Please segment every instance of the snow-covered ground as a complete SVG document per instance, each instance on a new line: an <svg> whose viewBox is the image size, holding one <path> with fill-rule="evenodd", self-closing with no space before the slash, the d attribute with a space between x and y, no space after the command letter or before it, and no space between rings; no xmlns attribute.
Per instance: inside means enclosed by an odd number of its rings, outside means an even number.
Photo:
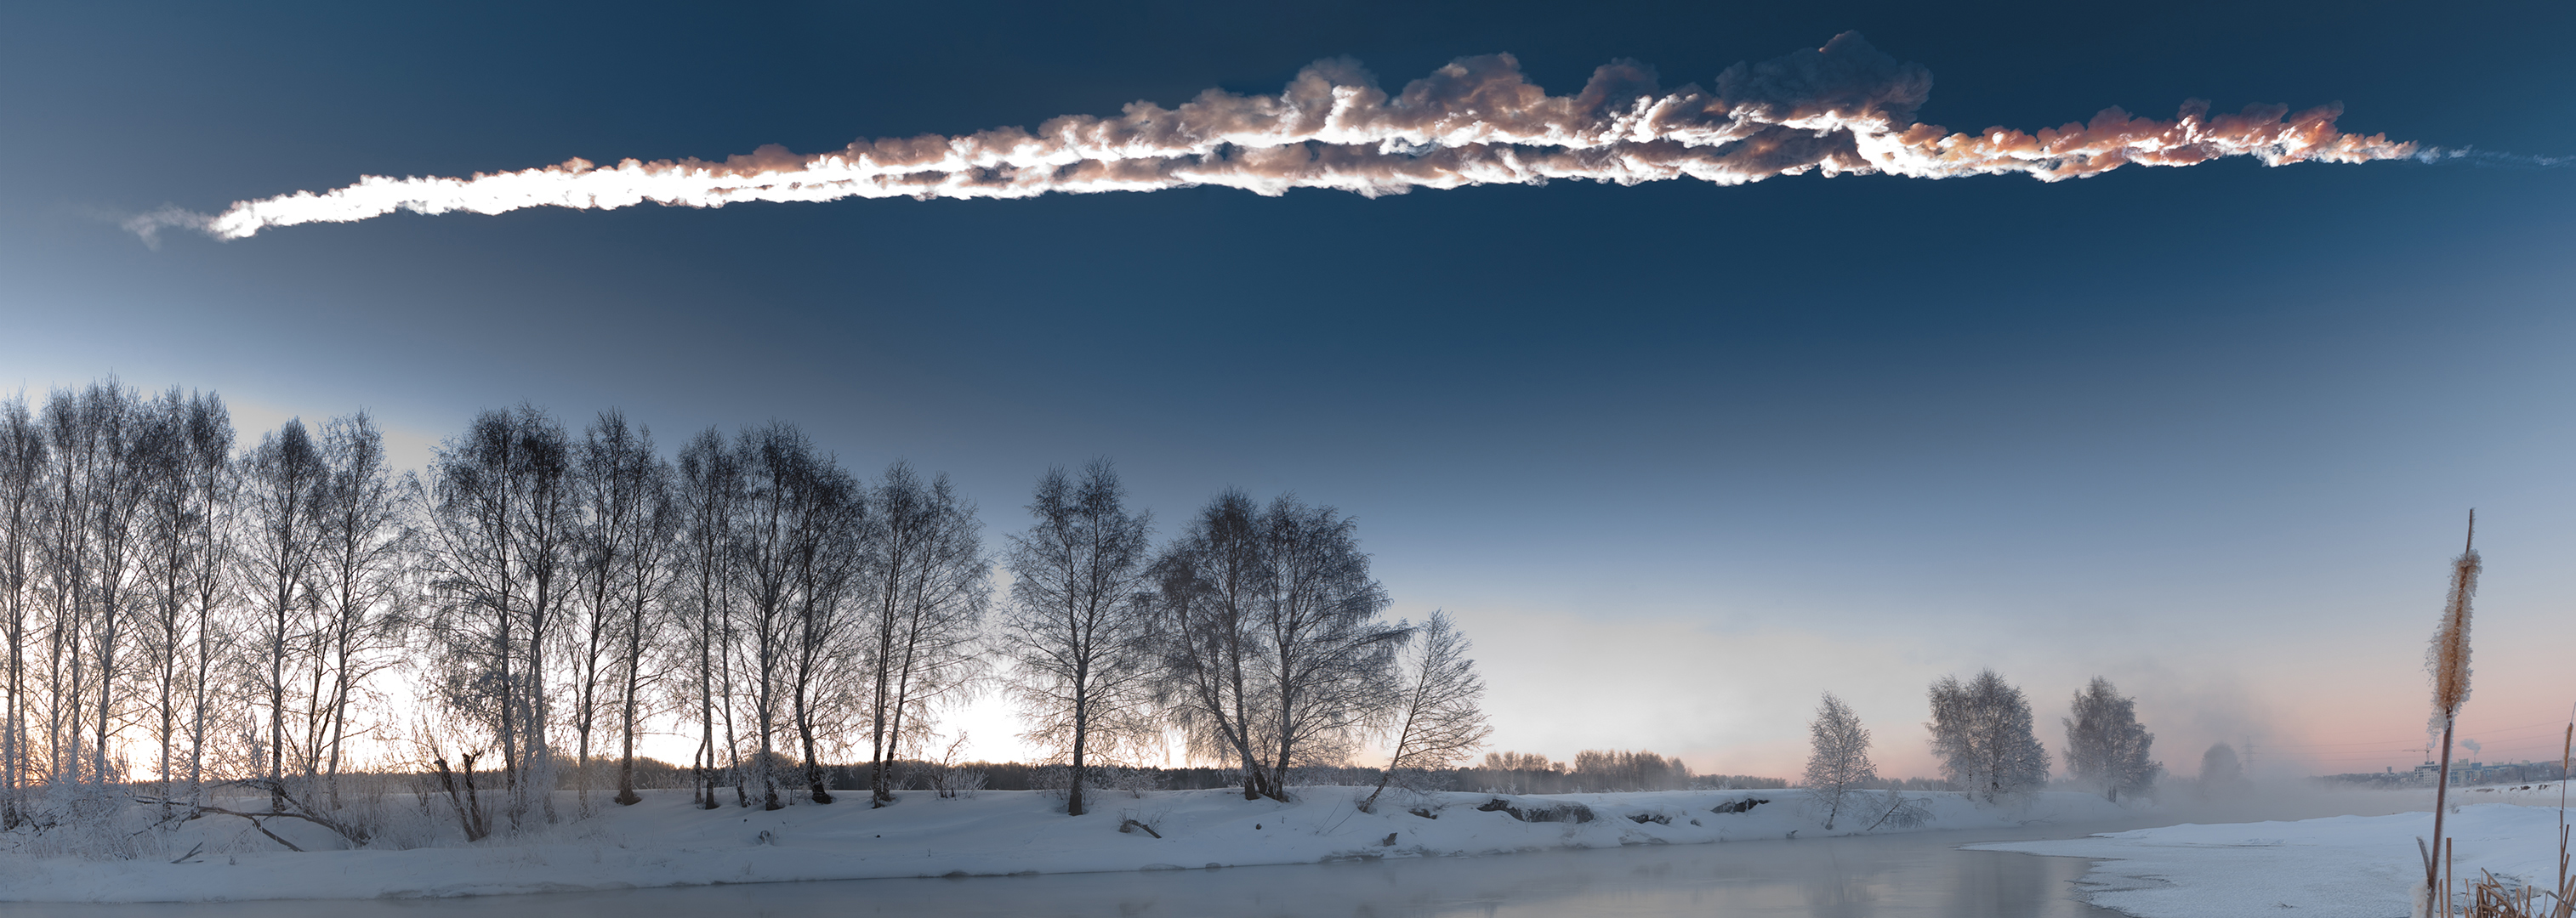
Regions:
<svg viewBox="0 0 2576 918"><path fill-rule="evenodd" d="M2145 918L2301 913L2404 916L2410 884L2420 875L2414 838L2430 835L2429 792L2272 793L2210 803L2180 800L2125 809L2088 794L2045 793L2005 806L1980 805L1954 793L1908 793L1922 820L1910 828L1871 824L1887 799L1880 791L1860 794L1830 833L1805 790L1742 790L1500 797L1483 793L1389 794L1372 814L1355 810L1364 789L1310 786L1289 803L1245 800L1228 790L1101 794L1087 817L1064 817L1060 798L1041 792L990 792L951 801L911 792L896 806L873 810L856 801L771 811L692 808L684 791L649 792L637 807L599 806L593 815L478 844L464 844L448 825L422 817L364 850L349 850L316 828L272 820L269 827L309 851L287 852L237 818L210 816L151 839L123 860L0 854L0 901L120 902L422 897L808 880L1183 869L1367 859L1466 856L1649 844L1688 844L1931 830L2062 827L2068 832L2189 819L2210 821L2052 841L2000 842L1975 848L2097 859L2081 893L2093 903ZM2520 881L2554 882L2558 817L2555 788L2525 792L2454 791L2459 811L2448 823L2464 878L2485 870ZM1540 811L1572 804L1590 811L1589 821L1536 821ZM2264 816L2306 816L2324 812L2383 813L2267 822L2213 822ZM1119 830L1131 819L1161 834ZM1532 819L1490 807L1498 798Z"/></svg>
<svg viewBox="0 0 2576 918"><path fill-rule="evenodd" d="M691 808L685 791L652 792L636 807L602 806L596 814L504 840L469 845L455 840L407 849L330 850L331 836L273 819L271 827L309 851L286 852L236 818L206 817L155 843L159 854L118 861L0 854L0 900L120 902L445 896L802 880L1147 870L1319 862L1337 859L1483 855L1547 849L1702 843L1824 835L1822 817L1801 790L1703 791L1506 797L1523 812L1578 803L1593 815L1589 822L1527 821L1488 807L1497 797L1482 793L1389 794L1371 814L1355 810L1365 788L1301 787L1294 802L1244 801L1239 792L1220 790L1101 795L1089 816L1066 817L1060 800L1043 792L984 792L974 798L945 800L915 792L893 807L871 810L860 801L771 811ZM2137 816L2089 794L2047 793L2007 806L1981 806L1953 793L1907 793L1924 818L1917 830L2010 827L2036 823L2084 826ZM1881 792L1860 793L1831 834L1860 834L1876 815ZM1160 836L1119 829L1129 819L1152 827ZM202 842L197 857L170 862Z"/></svg>
<svg viewBox="0 0 2576 918"><path fill-rule="evenodd" d="M2372 816L2340 816L2292 821L2177 825L2065 840L2007 842L1973 845L1975 849L2101 859L2084 878L2083 898L2093 904L2143 918L2224 918L2302 914L2395 918L2409 914L2412 887L2422 881L2422 868L2416 838L2431 838L2432 818L2426 798L2424 811ZM2466 881L2488 871L2509 882L2556 885L2560 815L2555 787L2517 793L2488 788L2452 791L2457 812L2445 820L2444 831L2454 839L2455 874Z"/></svg>

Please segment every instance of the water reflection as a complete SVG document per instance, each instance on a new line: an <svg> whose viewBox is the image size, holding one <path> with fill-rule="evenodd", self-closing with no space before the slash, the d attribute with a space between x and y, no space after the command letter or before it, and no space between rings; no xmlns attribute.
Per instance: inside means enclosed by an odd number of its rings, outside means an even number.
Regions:
<svg viewBox="0 0 2576 918"><path fill-rule="evenodd" d="M447 918L704 918L708 916L1063 916L1067 918L1446 918L1450 916L1814 916L1818 918L1883 918L1887 916L2020 916L2056 918L2116 916L2072 900L2071 883L2088 865L2080 860L1954 849L1969 842L2081 834L2064 832L1934 832L1882 837L1748 842L1421 860L1203 870L959 879L883 880L747 885L458 899L93 906L11 904L11 918Z"/></svg>

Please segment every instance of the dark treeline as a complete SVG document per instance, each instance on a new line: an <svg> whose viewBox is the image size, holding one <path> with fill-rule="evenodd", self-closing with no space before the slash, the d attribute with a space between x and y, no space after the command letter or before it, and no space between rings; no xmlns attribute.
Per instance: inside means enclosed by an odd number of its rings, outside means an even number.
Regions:
<svg viewBox="0 0 2576 918"><path fill-rule="evenodd" d="M1649 752L1587 750L1579 752L1571 762L1556 762L1538 754L1507 752L1488 753L1478 765L1456 769L1446 777L1444 789L1472 790L1499 793L1553 794L1701 789L1750 789L1787 787L1785 779L1740 775L1696 775L1679 760Z"/></svg>
<svg viewBox="0 0 2576 918"><path fill-rule="evenodd" d="M531 405L483 412L438 446L425 470L389 469L382 434L365 414L259 432L241 448L223 400L207 392L140 393L112 381L0 402L0 829L74 822L142 798L171 818L213 812L306 819L364 843L364 822L343 814L344 774L418 768L469 839L558 818L553 787L624 804L664 777L636 753L639 736L678 733L694 747L679 770L699 807L830 803L855 790L882 806L913 776L967 776L937 745L943 712L992 685L1026 715L1027 736L1054 755L1069 813L1083 813L1088 785L1123 782L1170 736L1219 768L1157 772L1157 779L1276 798L1313 769L1344 767L1365 740L1386 736L1404 770L1438 771L1486 737L1466 641L1439 616L1421 626L1392 620L1351 521L1332 508L1224 491L1160 542L1106 461L1040 475L1024 527L988 545L978 511L944 476L896 463L869 477L848 470L790 423L697 432L669 450L614 410L573 426ZM249 788L266 809L236 813L215 803L221 788ZM1003 766L980 766L989 787L1020 782Z"/></svg>

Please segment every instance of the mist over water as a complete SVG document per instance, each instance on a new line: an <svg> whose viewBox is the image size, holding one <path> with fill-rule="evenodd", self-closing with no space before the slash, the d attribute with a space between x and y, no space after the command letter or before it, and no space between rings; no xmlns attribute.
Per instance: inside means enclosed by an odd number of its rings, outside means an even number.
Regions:
<svg viewBox="0 0 2576 918"><path fill-rule="evenodd" d="M811 882L482 898L98 906L35 905L12 912L32 918L289 918L474 915L501 918L693 918L700 916L906 915L1230 918L1374 915L1380 916L1735 915L1758 916L2111 916L2066 895L2088 864L2082 860L1954 850L1961 843L2049 836L2026 832L1937 832L1895 836L1744 842L1399 861L1019 877Z"/></svg>

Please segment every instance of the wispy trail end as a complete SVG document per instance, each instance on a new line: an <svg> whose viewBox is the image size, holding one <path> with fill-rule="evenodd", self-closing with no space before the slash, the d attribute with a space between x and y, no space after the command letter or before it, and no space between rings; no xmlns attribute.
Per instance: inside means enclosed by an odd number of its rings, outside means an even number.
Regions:
<svg viewBox="0 0 2576 918"><path fill-rule="evenodd" d="M2488 168L2531 169L2564 168L2576 165L2576 156L2546 156L2485 151L2465 146L2454 148L2425 148L2410 158L2426 164L2465 164Z"/></svg>
<svg viewBox="0 0 2576 918"><path fill-rule="evenodd" d="M1354 60L1333 58L1306 67L1276 96L1247 96L1211 89L1174 109L1137 101L1116 117L1062 115L1031 131L1013 126L964 135L854 141L842 150L803 156L774 145L723 160L625 161L605 167L577 158L555 166L458 178L365 176L345 188L242 201L213 216L167 207L126 220L125 227L151 241L161 229L195 229L220 239L244 239L270 227L362 220L398 211L498 213L535 206L606 209L645 203L713 207L741 201L827 201L851 197L996 198L1219 185L1275 196L1296 188L1334 188L1373 197L1424 188L1587 179L1625 185L1686 177L1730 185L1814 171L1827 175L1882 173L1924 178L2019 172L2046 181L2089 176L2127 165L2179 166L2248 155L2272 165L2418 157L2416 145L2337 131L2338 104L2291 113L2285 105L2254 105L2236 114L2211 115L2206 101L2187 101L2175 119L2137 118L2114 106L2086 121L2030 133L1998 127L1971 135L1913 121L1932 84L1928 69L1891 58L1851 31L1821 47L1723 71L1709 90L1694 84L1663 92L1651 67L1624 60L1599 67L1579 94L1554 97L1528 81L1508 53L1460 59L1390 95Z"/></svg>

